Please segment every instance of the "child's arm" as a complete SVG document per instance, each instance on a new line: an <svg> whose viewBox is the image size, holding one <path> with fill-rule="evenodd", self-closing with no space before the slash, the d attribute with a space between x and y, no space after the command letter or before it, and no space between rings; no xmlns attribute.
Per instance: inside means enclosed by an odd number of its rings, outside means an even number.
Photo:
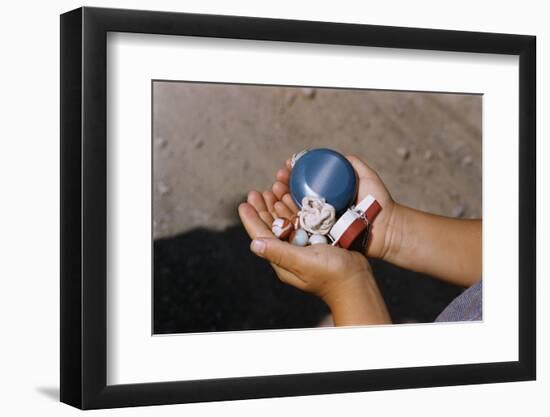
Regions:
<svg viewBox="0 0 550 417"><path fill-rule="evenodd" d="M353 325L390 324L391 320L384 302L373 276L369 263L362 254L324 244L300 247L278 240L271 232L272 216L268 209L264 198L260 193L253 191L248 195L248 202L239 205L239 214L245 228L252 239L251 249L254 253L270 262L280 280L297 288L317 295L326 302L332 312L334 323L338 326Z"/></svg>
<svg viewBox="0 0 550 417"><path fill-rule="evenodd" d="M452 283L465 287L471 286L481 278L482 272L482 220L474 220L456 219L427 213L396 204L392 224L388 231L388 249L384 255L384 260L405 268L435 276Z"/></svg>
<svg viewBox="0 0 550 417"><path fill-rule="evenodd" d="M397 204L393 199L377 173L355 156L348 157L356 171L359 179L358 201L362 200L367 194L371 194L381 203L382 211L373 224L370 242L366 252L368 256L382 259L404 268L428 274L458 285L466 287L471 285L481 278L482 254L482 220L462 220L429 214ZM286 215L297 210L288 192L288 182L290 174L290 167L287 160L287 166L277 172L277 180L273 186L271 194L266 195L267 205L280 215Z"/></svg>

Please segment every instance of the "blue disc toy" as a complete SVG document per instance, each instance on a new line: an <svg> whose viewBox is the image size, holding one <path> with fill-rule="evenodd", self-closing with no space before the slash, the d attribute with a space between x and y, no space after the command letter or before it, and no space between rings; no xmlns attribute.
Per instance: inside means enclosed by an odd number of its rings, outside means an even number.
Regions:
<svg viewBox="0 0 550 417"><path fill-rule="evenodd" d="M357 177L352 165L343 155L330 149L319 148L306 151L295 160L289 183L291 195L297 206L301 208L302 199L306 196L311 197L323 198L335 208L336 213L342 213L354 203L357 192Z"/></svg>

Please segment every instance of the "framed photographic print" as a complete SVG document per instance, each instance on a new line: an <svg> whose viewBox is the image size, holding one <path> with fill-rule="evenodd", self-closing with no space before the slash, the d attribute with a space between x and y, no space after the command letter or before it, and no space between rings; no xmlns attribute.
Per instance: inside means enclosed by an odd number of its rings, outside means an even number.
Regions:
<svg viewBox="0 0 550 417"><path fill-rule="evenodd" d="M536 239L535 36L518 35L84 7L61 15L61 401L85 409L531 380L536 378L535 255Z"/></svg>

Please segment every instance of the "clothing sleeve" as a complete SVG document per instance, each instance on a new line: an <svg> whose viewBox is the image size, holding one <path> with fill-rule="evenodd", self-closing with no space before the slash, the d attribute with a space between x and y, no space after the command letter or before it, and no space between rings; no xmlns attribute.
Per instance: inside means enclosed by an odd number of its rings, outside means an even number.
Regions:
<svg viewBox="0 0 550 417"><path fill-rule="evenodd" d="M480 281L468 288L451 302L439 315L434 322L470 321L482 320L482 281Z"/></svg>

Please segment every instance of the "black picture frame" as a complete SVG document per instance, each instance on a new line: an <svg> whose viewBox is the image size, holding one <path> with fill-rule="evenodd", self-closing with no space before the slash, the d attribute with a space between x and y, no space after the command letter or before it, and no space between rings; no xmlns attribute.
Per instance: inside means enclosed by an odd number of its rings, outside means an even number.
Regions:
<svg viewBox="0 0 550 417"><path fill-rule="evenodd" d="M288 20L148 11L93 8L84 7L61 15L61 312L61 401L79 408L88 409L334 393L532 380L536 378L536 170L536 38L532 36ZM345 45L517 55L519 59L519 310L519 361L506 362L266 376L119 385L106 385L107 348L106 279L107 200L106 87L106 38L108 32L122 32ZM508 235L504 226L503 237Z"/></svg>

